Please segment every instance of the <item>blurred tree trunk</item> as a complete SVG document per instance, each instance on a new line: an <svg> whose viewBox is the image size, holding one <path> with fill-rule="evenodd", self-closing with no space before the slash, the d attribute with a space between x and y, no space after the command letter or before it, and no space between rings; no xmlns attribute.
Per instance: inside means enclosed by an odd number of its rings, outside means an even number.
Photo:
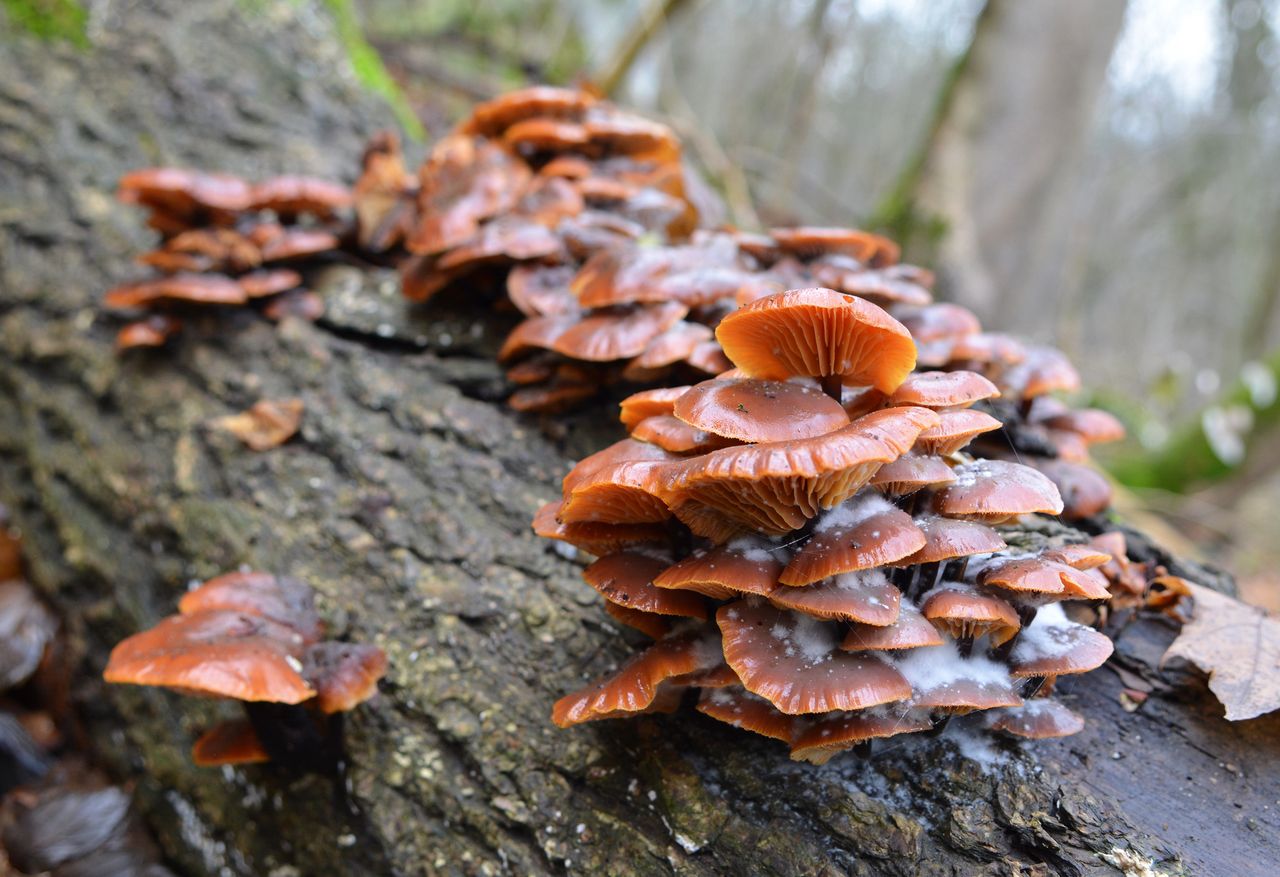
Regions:
<svg viewBox="0 0 1280 877"><path fill-rule="evenodd" d="M979 18L970 47L939 110L912 187L916 216L942 222L942 232L934 249L947 294L988 318L1001 313L992 323L1008 325L1019 307L1042 307L1059 276L1068 268L1073 234L1065 211L1050 209L1056 201L1072 197L1070 187L1092 120L1127 4L1113 0L988 0Z"/></svg>

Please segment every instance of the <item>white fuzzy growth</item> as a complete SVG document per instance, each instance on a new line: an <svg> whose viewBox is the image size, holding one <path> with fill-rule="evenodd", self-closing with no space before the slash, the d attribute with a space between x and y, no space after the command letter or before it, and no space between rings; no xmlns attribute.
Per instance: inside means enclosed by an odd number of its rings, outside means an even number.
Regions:
<svg viewBox="0 0 1280 877"><path fill-rule="evenodd" d="M738 554L748 561L762 565L778 560L783 562L787 560L785 551L779 547L757 537L745 536L731 540L726 546L728 550Z"/></svg>
<svg viewBox="0 0 1280 877"><path fill-rule="evenodd" d="M818 619L805 615L793 615L790 625L782 623L774 625L770 632L776 639L785 644L786 648L785 652L788 657L801 656L811 665L827 660L835 649L837 642L831 626Z"/></svg>
<svg viewBox="0 0 1280 877"><path fill-rule="evenodd" d="M1015 663L1028 662L1040 659L1056 657L1069 654L1079 641L1079 632L1086 627L1071 621L1067 618L1060 603L1051 603L1039 609L1032 623L1022 630L1011 656Z"/></svg>
<svg viewBox="0 0 1280 877"><path fill-rule="evenodd" d="M879 568L869 569L838 574L833 580L836 588L843 591L865 594L869 591L878 591L888 584L888 579L884 571ZM864 596L868 605L879 607L886 606L885 601L875 596Z"/></svg>
<svg viewBox="0 0 1280 877"><path fill-rule="evenodd" d="M869 491L860 494L823 514L815 527L815 532L821 533L834 529L852 529L874 515L893 510L895 506L876 491Z"/></svg>
<svg viewBox="0 0 1280 877"><path fill-rule="evenodd" d="M982 686L1010 686L1010 678L1007 667L980 655L962 658L954 642L948 642L941 645L911 649L890 658L909 683L916 694L920 695L952 686L961 681L970 681Z"/></svg>

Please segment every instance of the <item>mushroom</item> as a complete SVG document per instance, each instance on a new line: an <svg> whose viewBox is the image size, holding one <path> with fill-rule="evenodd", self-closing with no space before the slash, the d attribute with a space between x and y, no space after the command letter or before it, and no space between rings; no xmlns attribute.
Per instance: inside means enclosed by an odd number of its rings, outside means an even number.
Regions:
<svg viewBox="0 0 1280 877"><path fill-rule="evenodd" d="M699 712L732 726L790 744L800 728L800 720L779 711L766 700L750 693L739 686L703 689L696 707Z"/></svg>
<svg viewBox="0 0 1280 877"><path fill-rule="evenodd" d="M214 419L211 423L215 428L229 432L254 451L264 451L277 447L290 439L299 429L305 406L301 399L291 398L278 400L262 399L243 412Z"/></svg>
<svg viewBox="0 0 1280 877"><path fill-rule="evenodd" d="M980 523L953 519L935 515L923 515L915 519L916 526L925 534L926 544L917 552L901 560L896 566L914 566L933 563L963 557L1000 551L1008 546L996 531Z"/></svg>
<svg viewBox="0 0 1280 877"><path fill-rule="evenodd" d="M305 212L323 220L331 217L338 211L353 205L353 192L343 185L317 178L294 175L286 175L268 179L251 186L248 210L270 210L282 217L294 217Z"/></svg>
<svg viewBox="0 0 1280 877"><path fill-rule="evenodd" d="M939 645L894 652L894 667L911 683L913 694L910 702L913 707L939 711L949 714L961 714L973 711L1021 705L1022 699L1015 690L1009 670L1005 664L980 655L969 656L957 643L945 642Z"/></svg>
<svg viewBox="0 0 1280 877"><path fill-rule="evenodd" d="M1002 428L1001 422L985 412L969 409L954 409L938 412L939 423L921 433L916 443L916 448L919 453L929 455L949 456L964 448L978 435Z"/></svg>
<svg viewBox="0 0 1280 877"><path fill-rule="evenodd" d="M510 92L476 106L469 117L458 129L463 133L496 136L515 124L526 119L541 117L548 118L575 118L595 102L595 98L584 91L547 86L534 86Z"/></svg>
<svg viewBox="0 0 1280 877"><path fill-rule="evenodd" d="M1052 603L1039 609L1034 619L1020 634L1010 654L1012 673L1016 678L1038 677L1053 678L1063 675L1087 672L1101 666L1113 652L1112 642L1108 637L1084 625L1069 621L1058 603Z"/></svg>
<svg viewBox="0 0 1280 877"><path fill-rule="evenodd" d="M202 305L243 305L250 297L239 284L229 278L213 275L181 273L114 287L104 295L103 304L107 309L120 310L149 307L159 304L186 303Z"/></svg>
<svg viewBox="0 0 1280 877"><path fill-rule="evenodd" d="M561 523L558 519L563 503L558 501L545 504L536 513L533 523L534 532L540 536L563 541L591 554L599 556L616 552L633 546L661 544L666 541L669 534L665 525L650 523L627 523L613 524L594 522Z"/></svg>
<svg viewBox="0 0 1280 877"><path fill-rule="evenodd" d="M569 283L575 271L571 265L550 265L535 263L514 265L507 277L506 285L507 297L526 317L552 316L578 311L578 305L569 288Z"/></svg>
<svg viewBox="0 0 1280 877"><path fill-rule="evenodd" d="M216 221L227 221L231 216L247 211L253 202L250 184L235 176L161 167L137 170L126 174L119 180L117 198L124 203L136 204L148 207L189 227L205 215Z"/></svg>
<svg viewBox="0 0 1280 877"><path fill-rule="evenodd" d="M1068 461L1037 458L1029 458L1029 462L1053 483L1060 493L1063 503L1062 516L1069 520L1077 520L1099 514L1110 506L1113 494L1111 484L1104 475L1092 467Z"/></svg>
<svg viewBox="0 0 1280 877"><path fill-rule="evenodd" d="M1001 395L997 387L990 380L975 372L960 370L947 372L935 371L916 372L907 377L886 402L890 405L914 405L936 409L957 408L966 408L974 403Z"/></svg>
<svg viewBox="0 0 1280 877"><path fill-rule="evenodd" d="M884 465L878 470L869 483L873 487L890 496L908 496L924 488L942 485L952 482L955 478L951 468L944 461L937 457L910 452Z"/></svg>
<svg viewBox="0 0 1280 877"><path fill-rule="evenodd" d="M891 624L898 618L901 593L889 580L885 572L879 569L868 569L836 574L819 582L801 587L780 587L769 596L772 605L821 619L857 622L881 626Z"/></svg>
<svg viewBox="0 0 1280 877"><path fill-rule="evenodd" d="M168 314L158 313L127 324L118 331L116 338L117 351L139 347L161 347L172 337L182 330L182 321Z"/></svg>
<svg viewBox="0 0 1280 877"><path fill-rule="evenodd" d="M879 308L856 297L821 288L795 290L756 300L723 318L715 333L728 357L749 376L780 381L798 375L822 378L824 390L839 402L843 383L872 386L888 395L895 391L915 365L915 346L906 327Z"/></svg>
<svg viewBox="0 0 1280 877"><path fill-rule="evenodd" d="M1044 739L1070 736L1082 730L1084 726L1083 718L1057 701L1042 699L1033 699L1021 705L994 710L989 714L988 727L1012 736L1028 739Z"/></svg>
<svg viewBox="0 0 1280 877"><path fill-rule="evenodd" d="M841 405L815 388L791 382L748 379L713 379L695 385L675 401L673 412L676 417L698 429L742 442L771 442L808 438L830 432L848 424L849 417Z"/></svg>
<svg viewBox="0 0 1280 877"><path fill-rule="evenodd" d="M622 400L620 404L620 421L629 430L645 419L655 416L673 416L675 401L691 388L684 386L650 389L633 394Z"/></svg>
<svg viewBox="0 0 1280 877"><path fill-rule="evenodd" d="M1057 515L1063 511L1063 502L1056 486L1046 477L1030 467L1005 461L983 459L956 467L953 471L956 477L953 482L938 489L934 494L932 504L934 511L942 515L989 523L1000 523L1023 514L1038 513Z"/></svg>
<svg viewBox="0 0 1280 877"><path fill-rule="evenodd" d="M670 452L682 454L701 453L735 444L733 441L698 429L670 415L657 415L644 419L630 431L633 438L655 444Z"/></svg>
<svg viewBox="0 0 1280 877"><path fill-rule="evenodd" d="M625 380L640 382L656 380L666 374L671 366L689 357L700 343L711 340L713 333L707 326L682 320L652 339L638 357L629 362L623 372Z"/></svg>
<svg viewBox="0 0 1280 877"><path fill-rule="evenodd" d="M860 262L875 267L888 266L898 261L899 251L897 244L882 236L854 229L807 227L771 228L768 235L780 249L807 258L833 253L847 254Z"/></svg>
<svg viewBox="0 0 1280 877"><path fill-rule="evenodd" d="M960 583L948 582L929 594L921 607L924 617L956 639L971 641L987 635L993 646L999 646L1017 634L1021 626L1018 614L1012 605L1000 598L980 593Z"/></svg>
<svg viewBox="0 0 1280 877"><path fill-rule="evenodd" d="M933 725L926 712L917 709L888 707L835 715L813 722L794 738L791 753L792 759L822 765L839 753L876 739L931 730Z"/></svg>
<svg viewBox="0 0 1280 877"><path fill-rule="evenodd" d="M907 514L891 504L875 492L860 494L822 515L817 522L813 533L795 555L780 578L783 585L802 586L843 573L858 571L891 564L915 553L926 545L926 536Z"/></svg>
<svg viewBox="0 0 1280 877"><path fill-rule="evenodd" d="M839 647L846 651L892 651L941 645L944 641L936 628L910 600L901 600L897 618L887 626L862 623L852 623Z"/></svg>
<svg viewBox="0 0 1280 877"><path fill-rule="evenodd" d="M764 540L751 537L744 537L702 550L695 551L677 563L666 568L653 581L658 587L693 591L714 599L726 599L745 594L768 596L778 590L778 578L785 565L785 551Z"/></svg>
<svg viewBox="0 0 1280 877"><path fill-rule="evenodd" d="M270 761L270 755L263 746L251 722L244 719L237 719L220 722L200 736L192 747L192 759L197 766L206 767L262 763Z"/></svg>
<svg viewBox="0 0 1280 877"><path fill-rule="evenodd" d="M633 552L621 552L601 557L585 569L583 579L610 602L632 609L654 614L703 619L708 617L706 602L701 596L691 592L657 587L653 581L670 564L658 558Z"/></svg>
<svg viewBox="0 0 1280 877"><path fill-rule="evenodd" d="M853 710L904 700L911 696L911 689L905 678L887 663L875 657L839 651L839 626L799 613L785 611L749 600L723 605L715 614L723 639L724 658L748 691L763 697L788 716L837 710Z"/></svg>
<svg viewBox="0 0 1280 877"><path fill-rule="evenodd" d="M652 639L660 639L667 635L672 629L672 623L668 617L658 614L634 609L611 602L607 600L604 605L605 612L619 622L627 626L640 631Z"/></svg>

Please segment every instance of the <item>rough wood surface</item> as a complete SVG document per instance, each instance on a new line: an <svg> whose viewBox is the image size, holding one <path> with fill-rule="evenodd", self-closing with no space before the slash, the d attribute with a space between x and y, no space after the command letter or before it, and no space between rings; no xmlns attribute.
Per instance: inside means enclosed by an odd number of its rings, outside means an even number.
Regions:
<svg viewBox="0 0 1280 877"><path fill-rule="evenodd" d="M504 324L464 300L417 312L401 304L392 276L338 265L315 279L331 306L323 323L271 325L245 314L207 317L174 350L118 358L93 303L147 239L138 214L114 205L109 193L124 169L161 162L260 174L288 170L350 175L363 137L388 117L352 84L327 22L308 3L138 3L90 5L92 50L47 45L3 29L0 50L0 494L26 533L35 581L65 615L78 651L77 699L99 759L132 784L174 866L190 875L439 874L1140 874L1144 862L1170 873L1269 875L1280 858L1280 716L1228 725L1200 682L1155 669L1172 631L1153 620L1125 628L1113 667L1061 686L1089 723L1078 738L1020 749L953 726L945 737L909 741L867 762L848 756L820 769L790 763L782 750L693 714L559 731L547 719L554 698L620 659L626 649L573 563L530 534L527 522L574 458L609 438L604 408L566 422L524 420L496 402L503 385L491 356ZM161 692L102 686L96 679L111 643L169 613L187 581L243 565L303 576L320 590L322 609L336 632L384 646L393 666L382 696L347 722L350 766L344 783L284 776L269 769L197 770L186 755L195 732L220 710ZM265 397L300 396L307 404L300 437L273 451L254 453L206 424ZM1126 684L1155 690L1138 712L1125 712L1118 696Z"/></svg>

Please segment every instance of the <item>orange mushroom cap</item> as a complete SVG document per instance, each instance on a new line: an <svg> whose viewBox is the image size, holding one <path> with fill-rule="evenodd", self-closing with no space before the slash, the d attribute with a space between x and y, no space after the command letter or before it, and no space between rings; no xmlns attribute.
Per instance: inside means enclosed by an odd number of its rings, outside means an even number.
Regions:
<svg viewBox="0 0 1280 877"><path fill-rule="evenodd" d="M796 611L817 618L880 625L892 624L899 615L901 594L881 569L869 569L839 574L803 587L781 587L770 595L769 600L775 606Z"/></svg>
<svg viewBox="0 0 1280 877"><path fill-rule="evenodd" d="M582 572L584 580L610 602L636 610L657 614L703 619L707 619L707 604L701 596L692 592L658 588L653 581L670 565L666 561L647 555L630 552L621 552L599 558Z"/></svg>
<svg viewBox="0 0 1280 877"><path fill-rule="evenodd" d="M1006 559L995 558L979 572L978 581L982 584L1014 592L1043 594L1062 594L1066 588L1062 575L1065 565L1037 557L1022 557Z"/></svg>
<svg viewBox="0 0 1280 877"><path fill-rule="evenodd" d="M528 118L512 124L503 132L502 139L508 146L525 153L545 151L562 151L586 145L590 140L587 129L579 123L548 118Z"/></svg>
<svg viewBox="0 0 1280 877"><path fill-rule="evenodd" d="M767 596L777 590L779 576L785 564L785 552L760 538L745 537L697 551L661 572L653 581L660 588L679 589L693 591L715 599L725 599L744 594Z"/></svg>
<svg viewBox="0 0 1280 877"><path fill-rule="evenodd" d="M826 254L836 253L849 255L858 261L876 267L890 265L898 261L899 249L897 244L885 237L856 229L811 227L771 228L768 234L780 249L798 254L802 258L810 258Z"/></svg>
<svg viewBox="0 0 1280 877"><path fill-rule="evenodd" d="M814 532L792 558L780 580L784 585L803 586L836 575L890 564L916 553L926 545L926 536L908 515L875 493L863 493L824 514L819 520Z"/></svg>
<svg viewBox="0 0 1280 877"><path fill-rule="evenodd" d="M1073 520L1092 516L1101 512L1110 506L1113 494L1111 484L1103 474L1090 466L1062 460L1033 458L1028 461L1053 483L1060 493L1063 503L1062 516Z"/></svg>
<svg viewBox="0 0 1280 877"><path fill-rule="evenodd" d="M924 711L913 709L890 709L873 709L824 717L811 724L795 737L791 753L792 759L819 765L827 762L835 755L858 744L871 740L930 730L934 726Z"/></svg>
<svg viewBox="0 0 1280 877"><path fill-rule="evenodd" d="M1069 621L1058 604L1050 604L1039 609L1034 619L1021 633L1010 654L1011 671L1015 677L1055 676L1088 672L1102 665L1110 657L1114 646L1109 638L1087 626Z"/></svg>
<svg viewBox="0 0 1280 877"><path fill-rule="evenodd" d="M944 641L938 631L912 602L904 600L900 603L898 618L889 625L878 625L855 623L850 626L840 647L846 651L869 651L876 650L891 651L941 645Z"/></svg>
<svg viewBox="0 0 1280 877"><path fill-rule="evenodd" d="M997 646L1013 638L1021 626L1017 612L1011 604L1000 598L980 593L959 583L945 583L926 597L921 609L928 620L958 639L975 639L985 635Z"/></svg>
<svg viewBox="0 0 1280 877"><path fill-rule="evenodd" d="M1081 383L1080 376L1065 354L1055 348L1044 346L1032 346L1026 348L1025 358L1005 371L999 379L1001 387L1012 395L1023 398L1033 398L1051 392L1059 391L1068 392L1078 389Z"/></svg>
<svg viewBox="0 0 1280 877"><path fill-rule="evenodd" d="M346 186L326 180L298 175L286 175L268 179L252 186L250 192L251 210L269 209L285 217L307 212L323 219L331 216L338 210L351 206L353 202L353 192Z"/></svg>
<svg viewBox="0 0 1280 877"><path fill-rule="evenodd" d="M388 661L382 649L372 645L331 641L310 645L303 656L303 674L316 691L315 705L325 714L349 711L377 694L377 684L387 671Z"/></svg>
<svg viewBox="0 0 1280 877"><path fill-rule="evenodd" d="M760 696L788 715L859 709L907 699L912 691L905 678L888 664L876 658L838 651L838 626L798 613L786 612L761 603L742 601L722 606L715 616L723 638L724 657L749 691Z"/></svg>
<svg viewBox="0 0 1280 877"><path fill-rule="evenodd" d="M525 189L532 174L527 164L495 143L455 133L437 142L419 174L419 220L405 244L412 253L437 254L463 243L474 235L483 221L512 209Z"/></svg>
<svg viewBox="0 0 1280 877"><path fill-rule="evenodd" d="M579 522L626 523L660 523L672 516L661 495L667 464L659 461L619 463L602 468L581 479L570 489L566 483L565 500L560 512L561 520L567 523Z"/></svg>
<svg viewBox="0 0 1280 877"><path fill-rule="evenodd" d="M767 701L737 686L702 690L696 709L702 713L729 725L790 744L800 727L799 720L777 710Z"/></svg>
<svg viewBox="0 0 1280 877"><path fill-rule="evenodd" d="M949 303L938 303L904 313L901 317L901 321L915 341L920 344L953 339L981 332L980 320L970 311L962 306Z"/></svg>
<svg viewBox="0 0 1280 877"><path fill-rule="evenodd" d="M714 668L722 664L723 660L717 638L701 631L691 631L668 636L631 658L616 672L560 699L553 707L552 717L555 724L562 727L644 711L651 707L659 695L661 683L672 678Z"/></svg>
<svg viewBox="0 0 1280 877"><path fill-rule="evenodd" d="M1058 561L1079 570L1088 570L1102 567L1112 561L1113 555L1094 544L1082 543L1064 545L1044 551L1041 556L1045 559Z"/></svg>
<svg viewBox="0 0 1280 877"><path fill-rule="evenodd" d="M251 723L247 720L240 719L220 722L199 737L192 748L192 755L195 765L203 767L216 767L232 765L262 763L270 761L270 755L263 746Z"/></svg>
<svg viewBox="0 0 1280 877"><path fill-rule="evenodd" d="M538 85L509 92L475 106L470 116L459 128L461 132L495 136L518 122L535 117L562 118L573 118L595 102L595 98L583 91L556 87Z"/></svg>
<svg viewBox="0 0 1280 877"><path fill-rule="evenodd" d="M985 412L969 409L953 409L939 412L939 423L921 433L916 444L917 450L922 454L947 456L955 453L963 448L979 435L999 429L1003 426L1000 421Z"/></svg>
<svg viewBox="0 0 1280 877"><path fill-rule="evenodd" d="M605 612L620 623L637 630L656 640L665 636L672 630L672 623L669 617L650 612L630 608L605 600L604 607Z"/></svg>
<svg viewBox="0 0 1280 877"><path fill-rule="evenodd" d="M980 523L952 519L934 515L924 515L915 519L915 523L925 535L926 542L923 548L894 565L899 566L910 566L999 551L1007 547L1005 542L996 531Z"/></svg>
<svg viewBox="0 0 1280 877"><path fill-rule="evenodd" d="M990 659L983 655L962 656L954 642L947 642L941 645L900 651L894 654L894 665L911 684L913 691L911 702L913 707L957 713L1020 705L1022 700L1015 690L1008 668L1002 663Z"/></svg>
<svg viewBox="0 0 1280 877"><path fill-rule="evenodd" d="M1082 731L1085 719L1057 701L1042 699L1033 699L1020 706L1004 708L992 711L988 719L988 726L994 730L1003 732L1012 736L1030 739L1045 739L1069 736Z"/></svg>
<svg viewBox="0 0 1280 877"><path fill-rule="evenodd" d="M609 361L633 357L642 353L650 342L680 321L688 311L687 307L678 303L670 302L661 304L638 306L617 311L601 310L580 318L558 335L550 345L550 349L575 359L591 361Z"/></svg>
<svg viewBox="0 0 1280 877"><path fill-rule="evenodd" d="M955 478L950 467L938 457L921 455L916 453L908 453L886 464L879 469L870 481L870 485L891 496L905 496L924 488L951 483Z"/></svg>
<svg viewBox="0 0 1280 877"><path fill-rule="evenodd" d="M915 346L907 329L883 310L859 298L822 288L794 290L756 300L723 318L715 334L729 359L752 377L780 380L799 375L819 377L840 376L846 383L871 386L891 394L914 368L916 356Z"/></svg>
<svg viewBox="0 0 1280 877"><path fill-rule="evenodd" d="M182 321L168 314L151 314L143 319L128 323L119 330L116 339L117 350L123 350L138 347L160 347L181 330Z"/></svg>
<svg viewBox="0 0 1280 877"><path fill-rule="evenodd" d="M248 296L241 286L229 278L217 275L181 273L118 286L104 294L103 305L109 309L127 309L147 307L163 302L177 302L214 305L241 305L248 301Z"/></svg>
<svg viewBox="0 0 1280 877"><path fill-rule="evenodd" d="M242 700L295 704L311 699L316 693L301 674L300 658L306 639L293 629L264 618L227 610L215 610L166 618L150 630L133 635L113 648L103 677L107 682L167 687L187 693Z"/></svg>
<svg viewBox="0 0 1280 877"><path fill-rule="evenodd" d="M682 320L650 341L641 354L630 362L623 371L623 376L626 380L639 381L653 380L662 376L670 366L690 356L698 345L713 338L711 329L704 325Z"/></svg>
<svg viewBox="0 0 1280 877"><path fill-rule="evenodd" d="M268 269L270 270L255 271L241 276L235 279L249 298L259 298L273 295L301 286L302 278L298 272L291 269Z"/></svg>
<svg viewBox="0 0 1280 877"><path fill-rule="evenodd" d="M640 545L655 545L664 543L670 534L663 524L645 523L640 524L632 523L610 524L591 522L562 523L557 519L563 504L557 501L545 504L536 513L533 523L534 532L540 536L565 542L591 554L600 556Z"/></svg>
<svg viewBox="0 0 1280 877"><path fill-rule="evenodd" d="M935 371L916 372L907 377L888 399L888 405L915 405L936 409L968 406L980 401L1000 395L997 386L985 377L975 372L962 370L949 372Z"/></svg>
<svg viewBox="0 0 1280 877"><path fill-rule="evenodd" d="M673 415L675 401L691 388L687 386L676 386L651 389L639 392L625 398L620 404L620 422L630 430L641 421L653 416Z"/></svg>
<svg viewBox="0 0 1280 877"><path fill-rule="evenodd" d="M670 415L657 415L644 419L630 431L633 438L655 444L666 450L680 454L703 453L735 444L733 441L698 429Z"/></svg>
<svg viewBox="0 0 1280 877"><path fill-rule="evenodd" d="M224 213L239 213L248 210L252 201L251 186L244 180L235 176L194 171L168 167L138 169L124 175L118 183L118 199L125 203L141 204L184 217L201 209Z"/></svg>
<svg viewBox="0 0 1280 877"><path fill-rule="evenodd" d="M323 635L323 625L315 608L313 589L300 580L259 572L233 572L212 578L182 596L178 605L178 612L185 616L213 610L227 610L263 617L287 626L301 634L305 643L318 642Z"/></svg>
<svg viewBox="0 0 1280 877"><path fill-rule="evenodd" d="M749 379L712 379L695 385L676 400L673 411L677 418L701 430L743 442L776 442L792 439L804 439L830 432L850 423L848 415L840 404L816 388L790 382Z"/></svg>
<svg viewBox="0 0 1280 877"><path fill-rule="evenodd" d="M508 298L527 317L549 316L570 313L578 310L578 305L569 288L569 283L575 271L570 265L522 264L513 266L507 277L506 286Z"/></svg>
<svg viewBox="0 0 1280 877"><path fill-rule="evenodd" d="M943 515L996 523L1028 513L1061 514L1063 502L1056 486L1045 476L1030 467L1005 461L984 459L956 467L953 471L957 480L937 490L933 498L933 510Z"/></svg>
<svg viewBox="0 0 1280 877"><path fill-rule="evenodd" d="M691 501L766 534L782 535L800 528L820 510L835 506L863 487L881 465L901 455L922 431L937 420L929 409L903 407L873 412L838 430L811 438L727 448L669 467L664 493L674 510Z"/></svg>

